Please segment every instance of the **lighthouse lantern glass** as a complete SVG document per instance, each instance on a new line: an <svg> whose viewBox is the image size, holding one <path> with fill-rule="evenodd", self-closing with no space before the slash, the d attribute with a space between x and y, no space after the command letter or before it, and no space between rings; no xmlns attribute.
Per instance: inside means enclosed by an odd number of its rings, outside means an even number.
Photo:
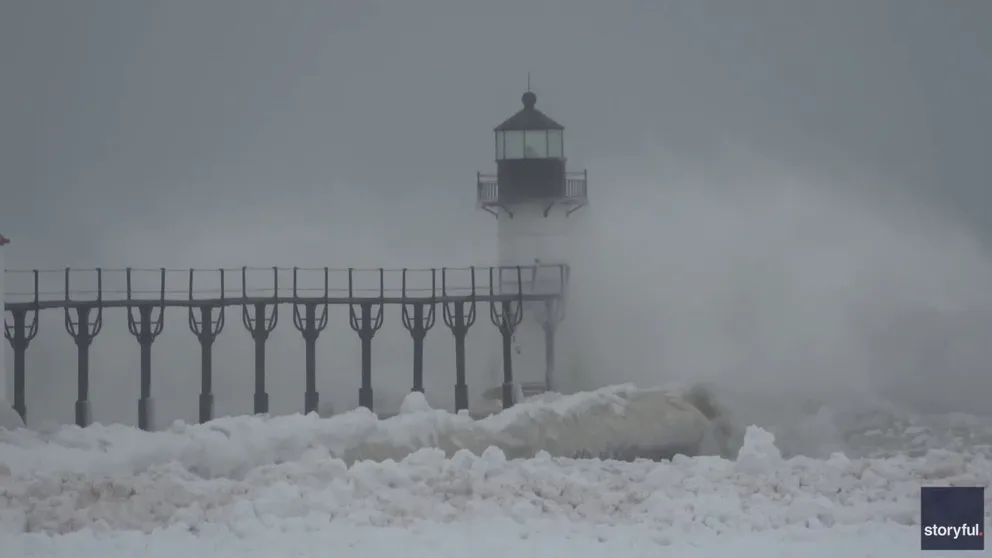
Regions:
<svg viewBox="0 0 992 558"><path fill-rule="evenodd" d="M509 130L495 132L495 142L496 160L502 160L544 158L558 159L563 158L563 135L562 130Z"/></svg>
<svg viewBox="0 0 992 558"><path fill-rule="evenodd" d="M547 142L548 138L546 130L529 130L525 132L525 147L524 158L547 158L548 154L548 147Z"/></svg>
<svg viewBox="0 0 992 558"><path fill-rule="evenodd" d="M524 154L525 150L524 131L513 130L503 132L504 136L503 155L503 159L519 159L524 158Z"/></svg>
<svg viewBox="0 0 992 558"><path fill-rule="evenodd" d="M547 158L563 158L563 135L562 130L547 130Z"/></svg>

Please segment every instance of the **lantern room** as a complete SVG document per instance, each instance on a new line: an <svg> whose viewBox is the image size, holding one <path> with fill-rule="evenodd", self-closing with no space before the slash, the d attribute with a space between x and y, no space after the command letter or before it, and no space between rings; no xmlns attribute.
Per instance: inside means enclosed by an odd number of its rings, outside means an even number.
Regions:
<svg viewBox="0 0 992 558"><path fill-rule="evenodd" d="M524 108L495 128L496 162L525 159L552 159L563 160L563 135L564 127L535 108L537 96L532 92L527 92L522 97Z"/></svg>
<svg viewBox="0 0 992 558"><path fill-rule="evenodd" d="M478 177L478 200L480 207L498 216L498 209L502 209L512 218L513 205L539 203L546 206L545 215L558 204L569 206L570 211L586 204L586 173L567 173L564 152L564 127L536 108L537 96L528 90L522 97L523 108L494 129L497 173L488 175L480 173Z"/></svg>

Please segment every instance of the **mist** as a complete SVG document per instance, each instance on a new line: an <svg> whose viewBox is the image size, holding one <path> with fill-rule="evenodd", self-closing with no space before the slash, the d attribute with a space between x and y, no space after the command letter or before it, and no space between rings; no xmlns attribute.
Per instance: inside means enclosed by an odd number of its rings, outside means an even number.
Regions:
<svg viewBox="0 0 992 558"><path fill-rule="evenodd" d="M410 268L488 266L496 261L496 221L475 207L475 172L493 170L491 128L516 111L530 72L539 107L564 125L569 170L589 169L591 205L573 215L580 225L567 259L574 269L556 374L568 392L628 381L646 386L711 381L749 422L785 424L820 407L879 400L927 411L989 412L986 333L991 323L988 203L991 75L988 2L935 3L924 0L838 0L825 7L778 0L609 4L581 0L487 4L372 2L236 2L144 4L94 0L84 7L73 2L11 3L0 14L0 62L6 79L0 97L0 232L14 241L4 251L9 269L112 268ZM27 354L28 422L72 422L77 360L60 311L49 310ZM104 329L91 348L91 393L95 421L136 423L139 350L122 310L107 310ZM152 349L156 426L196 418L200 352L181 309L168 309L163 333ZM317 343L318 388L322 402L339 411L357 406L360 342L338 306ZM233 307L214 350L216 415L252 412L252 340ZM412 343L396 308L386 308L385 325L373 341L373 384L377 409L394 409L412 386ZM304 404L303 340L291 324L291 307L280 308L280 323L266 347L272 413L300 412ZM425 340L425 382L431 405L453 408L453 338L439 320ZM496 382L499 337L483 305L468 337L468 386L473 399ZM31 287L28 275L7 279L8 300ZM59 271L43 274L43 291L61 292ZM135 281L154 289L156 273L141 271ZM169 273L170 288L184 289L185 275ZM12 390L12 353L7 349L8 390ZM252 271L251 282L266 282L265 271ZM106 280L120 289L119 271Z"/></svg>
<svg viewBox="0 0 992 558"><path fill-rule="evenodd" d="M981 333L992 323L992 298L984 287L992 278L992 262L973 233L896 186L863 173L865 179L825 177L742 148L727 147L720 155L701 161L652 146L622 159L590 161L596 192L591 205L575 215L581 224L569 256L573 271L557 373L566 392L629 382L645 387L709 382L746 418L767 424L783 424L822 405L835 407L881 400L928 412L992 412L984 395L992 385L983 365L992 355ZM247 204L210 216L208 228L176 218L155 228L108 230L100 241L107 267L304 267L408 268L486 266L495 264L495 219L474 208L471 189L447 205L419 207L340 185L280 212L270 204ZM94 421L135 423L138 388L138 345L127 332L124 309L110 309L90 355ZM158 427L177 419L195 421L199 376L198 344L186 326L185 310L167 309L164 334L153 345L153 389ZM32 422L48 419L71 423L76 357L58 310L41 314L42 330L28 352L28 406ZM360 379L359 340L347 323L347 307L331 307L329 326L318 342L318 387L323 403L339 411L356 407ZM253 382L252 340L241 323L240 308L231 308L214 352L217 414L251 413ZM378 410L395 410L412 385L412 341L400 324L399 307L386 307L385 324L373 342L373 382ZM291 324L291 307L282 306L279 326L267 344L270 403L274 413L300 412L303 402L303 341ZM428 400L435 406L453 408L454 361L452 336L440 319L425 341L425 376ZM495 384L499 363L499 336L483 304L468 338L468 381L472 398ZM135 272L136 287L157 289L157 272ZM320 272L301 272L301 288L319 286ZM251 270L248 282L268 286L270 271ZM42 289L59 290L61 277L57 271L43 281ZM185 273L170 274L169 287L185 288ZM373 274L357 275L363 287L375 287ZM79 288L94 287L93 277L78 275ZM204 272L200 287L216 286L216 278ZM24 290L26 276L9 284L9 291ZM279 274L284 290L291 279L287 268ZM427 279L411 272L411 283Z"/></svg>
<svg viewBox="0 0 992 558"><path fill-rule="evenodd" d="M921 412L990 412L992 408L986 395L992 383L986 367L992 354L985 333L992 322L992 296L986 288L992 278L992 261L974 231L900 187L854 167L827 177L730 143L718 156L695 162L664 151L612 161L597 172L597 180L610 186L607 194L597 197L578 243L570 292L569 327L582 350L574 369L577 387L586 388L631 381L641 386L709 382L745 422L787 428L825 408L841 412L886 404Z"/></svg>
<svg viewBox="0 0 992 558"><path fill-rule="evenodd" d="M272 289L272 267L278 267L280 291L286 295L292 287L292 267L299 267L299 289L321 289L324 267L331 267L331 288L346 286L346 268L355 267L355 289L378 289L377 267L387 268L387 289L399 289L399 269L409 268L409 288L430 287L430 268L452 267L447 280L456 287L469 285L468 266L479 266L479 284L488 280L485 268L495 264L495 219L475 208L472 188L463 197L453 198L450 207L427 199L420 208L412 199L398 205L395 197L377 196L346 186L327 188L301 204L294 200L280 208L271 203L241 205L212 213L207 219L174 217L154 225L107 227L99 239L102 256L93 262L104 270L105 297L123 298L124 267L133 267L134 288L151 292L152 299L159 288L159 267L169 268L166 284L170 297L183 296L188 276L184 268L196 268L196 292L219 289L219 268L226 268L227 295L240 294L240 267L249 266L246 282L249 289ZM137 341L128 333L125 309L106 309L103 329L91 348L91 394L95 422L136 423L139 355ZM75 390L76 348L63 327L62 311L42 311L39 333L28 352L27 396L30 420L71 421ZM198 342L188 329L186 309L167 308L163 332L152 347L153 371L152 392L156 405L156 425L165 425L176 419L195 421L200 369ZM328 326L317 342L317 374L322 406L340 410L355 408L360 380L359 338L349 325L348 306L329 307ZM241 307L227 309L226 324L214 347L214 387L217 415L251 413L254 387L253 341L242 322ZM412 339L402 325L399 306L385 306L383 327L373 340L373 384L377 409L394 412L412 385ZM266 344L268 388L272 413L302 412L304 380L303 339L292 323L292 305L279 308L279 322ZM425 341L425 380L430 401L439 406L454 407L454 341L437 308L436 323ZM470 382L475 395L489 387L491 354L499 345L499 333L489 320L488 304L479 304L477 323L467 338ZM58 298L64 285L61 271L42 271L40 290ZM31 275L19 274L8 277L8 301L31 290ZM96 272L79 271L72 274L73 289L96 292Z"/></svg>

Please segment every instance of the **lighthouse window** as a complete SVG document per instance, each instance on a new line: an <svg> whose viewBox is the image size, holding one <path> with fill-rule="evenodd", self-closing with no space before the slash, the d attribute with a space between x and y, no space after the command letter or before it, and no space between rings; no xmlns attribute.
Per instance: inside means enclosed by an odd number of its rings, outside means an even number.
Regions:
<svg viewBox="0 0 992 558"><path fill-rule="evenodd" d="M506 131L504 137L504 150L503 154L505 159L517 159L524 158L524 131Z"/></svg>
<svg viewBox="0 0 992 558"><path fill-rule="evenodd" d="M547 132L548 148L547 157L552 158L563 158L563 135L562 130L550 130Z"/></svg>
<svg viewBox="0 0 992 558"><path fill-rule="evenodd" d="M547 130L529 130L525 132L525 158L545 158L548 156L547 141Z"/></svg>

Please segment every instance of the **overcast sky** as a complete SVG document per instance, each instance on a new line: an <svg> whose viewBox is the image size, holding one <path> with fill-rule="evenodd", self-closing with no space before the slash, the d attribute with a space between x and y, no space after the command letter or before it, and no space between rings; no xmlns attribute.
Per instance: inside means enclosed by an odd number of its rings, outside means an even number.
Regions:
<svg viewBox="0 0 992 558"><path fill-rule="evenodd" d="M602 180L629 162L643 179L662 149L670 160L706 163L733 145L818 178L817 188L860 188L907 193L984 244L992 239L992 109L992 2L985 0L642 0L609 2L585 0L334 0L13 1L0 5L0 232L14 240L5 261L9 268L76 266L368 265L458 265L492 260L493 220L474 210L474 172L493 169L492 128L519 108L529 71L540 108L564 125L570 167L591 169L591 194L599 199L639 194ZM653 188L668 189L663 168L657 170Z"/></svg>
<svg viewBox="0 0 992 558"><path fill-rule="evenodd" d="M516 110L530 70L540 106L567 126L569 156L577 165L637 151L649 140L700 157L728 137L783 159L838 172L841 164L863 166L904 188L918 190L989 230L992 123L992 34L992 4L983 0L675 1L591 2L586 0L473 2L460 0L388 1L177 1L161 2L37 0L4 3L0 13L0 105L3 232L23 247L10 256L9 266L91 261L114 222L158 223L180 209L198 217L241 204L261 205L281 196L284 212L341 182L376 195L434 199L459 196L471 205L473 172L491 167L490 129Z"/></svg>

